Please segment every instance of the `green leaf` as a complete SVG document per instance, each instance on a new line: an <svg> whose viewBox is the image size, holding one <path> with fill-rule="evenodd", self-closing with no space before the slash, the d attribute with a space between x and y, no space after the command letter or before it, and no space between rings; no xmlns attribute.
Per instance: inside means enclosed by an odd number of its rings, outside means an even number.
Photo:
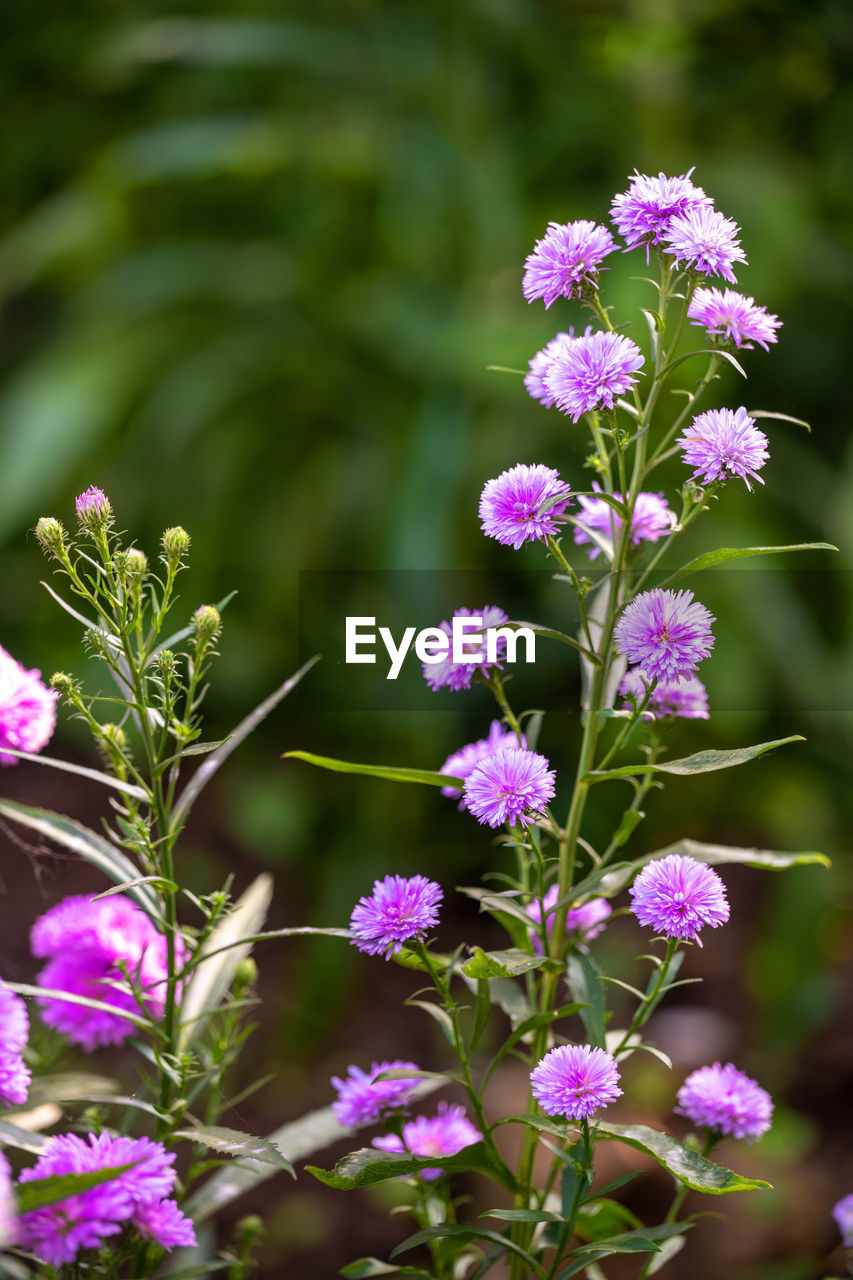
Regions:
<svg viewBox="0 0 853 1280"><path fill-rule="evenodd" d="M218 1152L222 1152L241 1160L248 1159L272 1165L277 1168L286 1170L295 1177L295 1172L291 1163L271 1140L220 1126L195 1126L190 1129L176 1131L173 1136L179 1138L184 1138Z"/></svg>
<svg viewBox="0 0 853 1280"><path fill-rule="evenodd" d="M579 1012L592 1045L602 1048L605 1046L605 1027L606 995L599 969L590 955L576 951L569 955L567 963L567 978L569 989L575 1001L583 1005Z"/></svg>
<svg viewBox="0 0 853 1280"><path fill-rule="evenodd" d="M515 891L510 891L504 894L477 887L458 886L457 891L479 902L481 912L498 913L506 913L522 921L528 930L533 923L532 919Z"/></svg>
<svg viewBox="0 0 853 1280"><path fill-rule="evenodd" d="M17 1207L21 1214L46 1207L113 1180L136 1166L139 1162L135 1161L123 1165L82 1173L71 1173L51 1176L18 1184L16 1189Z"/></svg>
<svg viewBox="0 0 853 1280"><path fill-rule="evenodd" d="M119 884L93 897L90 901L97 901L118 894L145 884L161 884L176 893L179 887L177 883L161 876L152 875L152 876L139 877Z"/></svg>
<svg viewBox="0 0 853 1280"><path fill-rule="evenodd" d="M707 844L689 839L684 839L644 857L642 861L646 862L672 854L690 856L709 865L730 864L740 864L759 869L774 870L784 870L795 866L814 865L831 866L830 859L820 852L785 852Z"/></svg>
<svg viewBox="0 0 853 1280"><path fill-rule="evenodd" d="M438 1156L420 1157L405 1153L390 1153L371 1148L359 1149L342 1158L331 1172L307 1165L307 1171L326 1185L342 1190L354 1190L388 1180L412 1175L431 1168L439 1168L448 1173L475 1171L485 1174L509 1190L516 1190L515 1181L510 1171L485 1142L478 1142L464 1148L452 1156Z"/></svg>
<svg viewBox="0 0 853 1280"><path fill-rule="evenodd" d="M210 753L191 778L175 805L173 817L177 821L185 817L200 793L227 758L297 685L319 660L318 655L308 661L250 713L215 750Z"/></svg>
<svg viewBox="0 0 853 1280"><path fill-rule="evenodd" d="M621 1233L592 1242L576 1248L573 1252L575 1256L592 1255L597 1257L615 1254L658 1252L659 1248L657 1241L681 1234L692 1228L693 1224L688 1221L651 1227L643 1227L633 1231Z"/></svg>
<svg viewBox="0 0 853 1280"><path fill-rule="evenodd" d="M410 998L404 1002L408 1005L424 1009L439 1025L452 1049L455 1045L455 1033L453 1021L446 1009L430 1000L421 1000Z"/></svg>
<svg viewBox="0 0 853 1280"><path fill-rule="evenodd" d="M114 776L98 770L38 754L18 751L4 744L3 752L22 760L43 765L89 779L143 801L149 801L149 795L144 789L134 784L122 781Z"/></svg>
<svg viewBox="0 0 853 1280"><path fill-rule="evenodd" d="M339 1274L347 1280L366 1280L370 1277L379 1276L405 1276L422 1278L422 1280L435 1280L433 1274L416 1267L400 1266L383 1262L375 1258L370 1257L360 1259L344 1267Z"/></svg>
<svg viewBox="0 0 853 1280"><path fill-rule="evenodd" d="M705 553L688 562L674 573L658 584L661 587L666 587L691 574L728 561L769 554L780 554L788 552L825 550L838 552L838 548L832 544L821 542L775 546L764 546L741 548L723 548Z"/></svg>
<svg viewBox="0 0 853 1280"><path fill-rule="evenodd" d="M619 1125L600 1121L596 1128L597 1138L618 1140L652 1157L684 1186L708 1194L717 1195L746 1190L772 1189L767 1182L745 1178L691 1150L668 1135L645 1125Z"/></svg>
<svg viewBox="0 0 853 1280"><path fill-rule="evenodd" d="M138 870L126 855L104 838L74 820L47 810L27 806L5 799L0 801L0 815L33 831L44 838L52 840L95 866L112 881L121 884L133 882L138 878ZM146 886L139 884L129 892L154 919L160 919L158 899Z"/></svg>
<svg viewBox="0 0 853 1280"><path fill-rule="evenodd" d="M535 635L555 640L568 646L594 660L595 656L587 647L574 638L558 630L530 622L511 620L510 622L501 625L517 629L526 628L532 631Z"/></svg>
<svg viewBox="0 0 853 1280"><path fill-rule="evenodd" d="M747 410L748 415L754 419L768 419L784 421L796 425L801 426L811 433L811 427L809 423L804 420L780 412L760 410Z"/></svg>
<svg viewBox="0 0 853 1280"><path fill-rule="evenodd" d="M155 1030L155 1024L149 1019L118 1006L63 990L43 988L35 985L15 983L6 981L5 986L20 995L44 999L59 1000L110 1014L133 1024L150 1033Z"/></svg>
<svg viewBox="0 0 853 1280"><path fill-rule="evenodd" d="M749 747L727 750L709 749L675 761L652 764L640 763L603 771L593 771L585 775L584 781L591 782L634 776L642 773L657 772L681 776L699 774L738 766L748 762L778 747L805 740L802 735L794 735L787 738L758 744Z"/></svg>
<svg viewBox="0 0 853 1280"><path fill-rule="evenodd" d="M484 1217L490 1217L511 1222L518 1221L535 1223L550 1222L562 1222L563 1219L560 1214L551 1211L541 1210L506 1209L496 1209L486 1211L479 1216Z"/></svg>
<svg viewBox="0 0 853 1280"><path fill-rule="evenodd" d="M33 1154L40 1154L49 1139L39 1134L18 1126L6 1120L0 1120L0 1148L7 1146Z"/></svg>
<svg viewBox="0 0 853 1280"><path fill-rule="evenodd" d="M515 977L542 966L549 962L546 957L532 954L516 948L487 952L475 945L472 957L462 967L461 973L476 980Z"/></svg>
<svg viewBox="0 0 853 1280"><path fill-rule="evenodd" d="M545 1276L544 1269L525 1251L506 1236L480 1228L458 1224L445 1223L418 1232L403 1242L392 1252L391 1257L433 1240L450 1237L462 1239L479 1239L486 1240L523 1259L531 1271L543 1280Z"/></svg>
<svg viewBox="0 0 853 1280"><path fill-rule="evenodd" d="M576 1227L577 1234L586 1242L600 1241L617 1234L626 1224L635 1229L641 1229L643 1224L627 1207L616 1201L602 1197L598 1197L586 1208L581 1209L577 1216Z"/></svg>
<svg viewBox="0 0 853 1280"><path fill-rule="evenodd" d="M675 358L663 370L661 376L666 376L682 363L696 356L709 355L724 359L736 369L745 380L747 375L741 364L731 353L719 348L707 348L686 353Z"/></svg>
<svg viewBox="0 0 853 1280"><path fill-rule="evenodd" d="M386 780L430 785L439 787L452 786L462 790L465 780L439 772L392 766L381 766L347 762L302 751L291 751L283 754L282 759L298 759L321 768L336 772L381 778Z"/></svg>

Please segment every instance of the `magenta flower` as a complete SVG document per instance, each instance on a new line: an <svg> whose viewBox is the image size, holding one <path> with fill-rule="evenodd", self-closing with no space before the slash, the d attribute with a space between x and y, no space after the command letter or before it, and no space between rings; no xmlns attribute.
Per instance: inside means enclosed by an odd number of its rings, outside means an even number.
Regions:
<svg viewBox="0 0 853 1280"><path fill-rule="evenodd" d="M5 1157L0 1150L0 1250L14 1243L17 1235L16 1222L16 1208L15 1197L12 1185L11 1170Z"/></svg>
<svg viewBox="0 0 853 1280"><path fill-rule="evenodd" d="M691 170L685 175L671 178L660 172L656 178L636 171L627 191L614 197L611 210L611 218L630 249L643 245L649 246L659 244L668 231L672 219L694 209L712 205L702 189L694 186L690 179Z"/></svg>
<svg viewBox="0 0 853 1280"><path fill-rule="evenodd" d="M728 475L740 476L751 491L750 477L763 484L758 472L768 459L768 441L766 435L756 427L744 408L740 407L734 411L728 409L708 410L698 415L677 440L684 448L682 458L686 465L694 468L692 478L705 485L726 479Z"/></svg>
<svg viewBox="0 0 853 1280"><path fill-rule="evenodd" d="M495 828L507 823L529 825L535 815L540 813L555 794L555 775L545 757L532 751L516 747L506 747L488 757L475 767L465 781L464 797L468 810L481 822Z"/></svg>
<svg viewBox="0 0 853 1280"><path fill-rule="evenodd" d="M740 230L735 222L725 217L709 203L695 207L672 219L663 241L663 247L666 253L673 255L676 267L682 264L700 274L720 275L731 282L737 283L731 266L737 262L746 262L746 257L737 238Z"/></svg>
<svg viewBox="0 0 853 1280"><path fill-rule="evenodd" d="M522 290L529 303L540 297L548 309L559 296L580 298L585 290L597 288L597 276L602 260L615 250L617 246L609 230L588 220L581 220L564 225L550 222L544 238L536 242L534 250L526 259Z"/></svg>
<svg viewBox="0 0 853 1280"><path fill-rule="evenodd" d="M566 933L580 944L594 939L605 929L607 920L613 912L606 899L598 897L577 906L569 906L566 919ZM547 932L549 937L552 929L553 917L559 898L559 887L555 883L547 890L542 901L544 906ZM527 913L537 924L541 924L542 916L542 907L537 899L529 903L526 908ZM537 954L543 954L543 947L539 932L531 929L530 936L532 945Z"/></svg>
<svg viewBox="0 0 853 1280"><path fill-rule="evenodd" d="M444 895L439 885L421 875L408 878L390 874L382 880L375 881L372 895L360 898L351 915L350 927L353 934L352 942L359 950L371 955L385 954L386 959L400 952L403 943L409 941L423 941L427 932L438 923L438 907Z"/></svg>
<svg viewBox="0 0 853 1280"><path fill-rule="evenodd" d="M519 464L486 483L480 499L479 512L483 533L517 550L528 540L544 540L558 532L561 520L570 501L570 485L561 481L557 471L541 464ZM549 504L543 512L543 504Z"/></svg>
<svg viewBox="0 0 853 1280"><path fill-rule="evenodd" d="M643 719L656 720L672 716L691 719L698 718L709 719L707 689L697 677L677 677L670 680L659 681L652 691L643 714ZM642 669L634 668L626 674L620 686L620 694L626 697L634 697L638 705L644 698L653 681ZM626 709L630 709L630 705L626 703Z"/></svg>
<svg viewBox="0 0 853 1280"><path fill-rule="evenodd" d="M112 516L112 510L110 502L105 492L96 486L91 486L75 498L76 513L81 524L96 531L104 527L110 520Z"/></svg>
<svg viewBox="0 0 853 1280"><path fill-rule="evenodd" d="M509 621L508 615L499 607L486 605L476 611L463 607L455 611L452 619L481 618L481 625L478 629L466 630L464 637L464 651L471 659L460 662L454 661L452 641L454 623L443 620L437 629L443 632L448 638L449 644L447 656L435 662L422 664L424 677L428 685L435 691L445 687L452 691L466 690L470 688L475 674L479 671L487 679L492 670L500 669L502 665L500 659L506 649L506 638L499 635L496 649L497 661L493 663L486 662L486 637L477 633L489 628L500 628Z"/></svg>
<svg viewBox="0 0 853 1280"><path fill-rule="evenodd" d="M545 384L545 374L551 363L555 353L566 344L575 340L574 330L570 328L568 332L560 332L542 349L535 354L529 362L529 371L524 378L524 385L531 397L541 402L545 408L551 408L555 402L554 396L549 392ZM592 334L592 326L587 326L585 336Z"/></svg>
<svg viewBox="0 0 853 1280"><path fill-rule="evenodd" d="M41 682L39 669L27 670L0 645L0 766L12 766L20 763L16 757L3 751L4 746L16 751L32 753L40 751L52 737L56 721L56 693Z"/></svg>
<svg viewBox="0 0 853 1280"><path fill-rule="evenodd" d="M701 946L698 935L703 926L717 927L727 921L730 913L723 882L712 868L688 856L672 854L652 861L639 872L631 888L632 903L631 910L640 923L670 938L697 942Z"/></svg>
<svg viewBox="0 0 853 1280"><path fill-rule="evenodd" d="M650 678L668 681L682 675L689 675L710 652L714 643L710 625L715 619L706 607L693 599L693 594L690 590L674 591L657 588L637 595L625 608L613 632L618 650L630 663L640 665Z"/></svg>
<svg viewBox="0 0 853 1280"><path fill-rule="evenodd" d="M346 1078L332 1077L331 1082L339 1096L330 1106L339 1123L350 1129L375 1122L387 1111L404 1105L410 1101L423 1077L418 1066L411 1061L396 1060L373 1063L368 1073L351 1064ZM376 1077L385 1071L411 1069L411 1077L376 1082Z"/></svg>
<svg viewBox="0 0 853 1280"><path fill-rule="evenodd" d="M630 540L634 547L645 541L655 542L672 530L676 523L676 517L669 507L662 493L640 492L637 497L632 516ZM600 548L590 537L588 530L592 529L617 543L621 535L622 518L615 509L602 499L579 495L578 500L583 510L577 518L581 523L574 528L574 540L577 545L590 544L589 557L592 561L598 556ZM612 497L622 502L622 495L616 491ZM593 488L600 489L597 483L593 481Z"/></svg>
<svg viewBox="0 0 853 1280"><path fill-rule="evenodd" d="M147 915L126 896L114 895L94 902L83 895L66 898L37 920L31 931L31 948L35 956L49 960L38 979L41 986L91 998L125 1011L140 1013L140 1002L132 987L140 989L144 1008L153 1018L162 1018L166 1001L167 945L165 936L159 933ZM135 1031L132 1023L116 1015L51 997L39 1000L43 1020L89 1052L101 1045L119 1044ZM185 951L180 934L176 939L177 959L181 962Z"/></svg>
<svg viewBox="0 0 853 1280"><path fill-rule="evenodd" d="M600 331L584 337L562 341L554 348L549 366L544 371L543 382L546 393L560 409L576 422L586 412L603 408L612 409L617 398L625 394L637 381L635 375L645 362L642 352L631 340L619 334Z"/></svg>
<svg viewBox="0 0 853 1280"><path fill-rule="evenodd" d="M85 1139L73 1133L51 1137L34 1166L20 1173L21 1184L56 1175L90 1172L132 1164L131 1168L107 1182L46 1207L20 1215L18 1226L20 1244L54 1267L74 1262L81 1250L100 1248L108 1238L118 1234L126 1224L133 1226L165 1248L196 1242L192 1222L183 1216L174 1201L165 1200L175 1186L174 1153L167 1153L163 1145L145 1138L118 1137L105 1132L97 1135L90 1133Z"/></svg>
<svg viewBox="0 0 853 1280"><path fill-rule="evenodd" d="M435 1117L419 1116L403 1126L402 1138L395 1134L384 1135L373 1139L372 1144L376 1148L395 1153L408 1153L421 1157L444 1157L451 1156L482 1139L482 1135L468 1119L463 1107L440 1102ZM443 1170L439 1168L420 1169L420 1176L429 1182L442 1176Z"/></svg>
<svg viewBox="0 0 853 1280"><path fill-rule="evenodd" d="M500 721L493 721L487 738L468 745L449 756L441 767L440 772L464 781L478 764L501 749L527 746L523 738L520 744L516 733L504 730ZM441 787L441 794L447 797L460 799L459 809L464 810L467 806L463 792L452 786Z"/></svg>
<svg viewBox="0 0 853 1280"><path fill-rule="evenodd" d="M853 1192L840 1199L834 1206L832 1210L832 1215L842 1237L842 1242L845 1247L853 1248Z"/></svg>
<svg viewBox="0 0 853 1280"><path fill-rule="evenodd" d="M0 1103L9 1106L21 1106L26 1102L30 1083L31 1073L22 1057L28 1040L29 1022L25 1004L22 998L7 988L0 979Z"/></svg>
<svg viewBox="0 0 853 1280"><path fill-rule="evenodd" d="M564 1116L571 1120L586 1120L599 1109L608 1105L623 1093L619 1085L619 1074L615 1059L603 1049L586 1045L562 1045L549 1050L531 1073L531 1091L546 1114Z"/></svg>
<svg viewBox="0 0 853 1280"><path fill-rule="evenodd" d="M773 1107L770 1095L753 1080L729 1063L723 1067L716 1061L712 1066L702 1067L689 1075L678 1092L676 1112L687 1117L693 1123L739 1139L745 1138L753 1141L762 1136L770 1127Z"/></svg>
<svg viewBox="0 0 853 1280"><path fill-rule="evenodd" d="M742 295L731 289L721 290L715 287L700 288L696 289L687 313L693 325L704 327L710 337L721 338L739 348L751 349L754 343L761 345L765 350L769 350L769 344L778 342L775 330L782 326L777 316L767 312L765 307L756 305L753 298Z"/></svg>

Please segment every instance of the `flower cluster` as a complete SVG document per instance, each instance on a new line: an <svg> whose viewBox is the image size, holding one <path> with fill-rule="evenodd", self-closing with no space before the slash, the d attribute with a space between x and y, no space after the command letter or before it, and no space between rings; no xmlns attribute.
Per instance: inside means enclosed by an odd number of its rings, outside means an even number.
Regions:
<svg viewBox="0 0 853 1280"><path fill-rule="evenodd" d="M407 1153L420 1157L448 1157L481 1140L482 1135L471 1122L461 1106L444 1103L439 1103L436 1115L432 1117L420 1116L405 1124L402 1129L402 1136L390 1134L373 1138L372 1146L393 1153ZM432 1181L442 1177L442 1168L426 1168L419 1171L425 1181Z"/></svg>
<svg viewBox="0 0 853 1280"><path fill-rule="evenodd" d="M144 1237L167 1249L196 1244L193 1224L169 1197L175 1185L174 1153L167 1153L162 1144L147 1139L114 1136L106 1132L84 1138L72 1133L50 1138L34 1166L20 1173L21 1184L53 1176L117 1169L123 1171L105 1182L50 1205L21 1215L18 1221L18 1242L48 1264L56 1266L74 1262L81 1250L100 1248L107 1240L121 1232L125 1225L132 1226Z"/></svg>
<svg viewBox="0 0 853 1280"><path fill-rule="evenodd" d="M615 1059L603 1049L586 1045L562 1045L551 1049L540 1061L531 1074L531 1091L544 1111L550 1115L564 1116L571 1120L587 1120L599 1109L608 1105L623 1093L619 1085L620 1078Z"/></svg>
<svg viewBox="0 0 853 1280"><path fill-rule="evenodd" d="M439 885L421 875L406 878L396 875L390 875L374 882L373 894L359 899L352 912L350 926L353 944L361 951L371 955L385 954L386 959L400 952L403 943L413 941L421 942L438 921L438 907L444 895Z"/></svg>
<svg viewBox="0 0 853 1280"><path fill-rule="evenodd" d="M522 735L521 743L514 732L505 731L500 721L492 721L488 737L467 745L449 756L441 767L440 772L452 777L465 781L476 766L500 750L527 746ZM441 787L441 795L459 800L459 809L464 810L468 805L463 792L452 786Z"/></svg>
<svg viewBox="0 0 853 1280"><path fill-rule="evenodd" d="M166 999L167 963L167 942L146 914L123 894L92 901L84 896L68 897L38 919L31 930L31 947L35 956L49 960L38 976L40 986L93 999L119 1010L139 1014L142 1008L155 1018L162 1018ZM133 1031L133 1024L119 1015L48 996L39 1001L44 1021L90 1052L99 1046L122 1043ZM177 935L175 945L178 962L183 959L183 940Z"/></svg>
<svg viewBox="0 0 853 1280"><path fill-rule="evenodd" d="M570 499L570 486L561 481L557 471L540 464L532 465L519 464L486 483L482 493L479 509L482 531L503 544L518 549L527 541L535 540L543 541L557 533Z"/></svg>
<svg viewBox="0 0 853 1280"><path fill-rule="evenodd" d="M346 1078L332 1077L331 1082L339 1095L331 1105L333 1112L340 1123L350 1129L376 1122L386 1111L403 1106L410 1101L423 1077L417 1064L409 1061L396 1060L373 1063L369 1072L365 1072L356 1066L350 1064ZM391 1070L411 1070L411 1076L381 1081L375 1080L378 1075Z"/></svg>
<svg viewBox="0 0 853 1280"><path fill-rule="evenodd" d="M718 874L705 864L689 856L671 854L663 858L652 861L639 872L631 888L632 911L642 925L651 927L657 932L673 939L701 942L698 935L703 926L717 927L729 920L729 908L723 883Z"/></svg>
<svg viewBox="0 0 853 1280"><path fill-rule="evenodd" d="M26 1102L30 1083L30 1072L23 1058L23 1051L27 1043L29 1031L29 1021L24 1001L0 980L0 1103L13 1106L21 1106Z"/></svg>
<svg viewBox="0 0 853 1280"><path fill-rule="evenodd" d="M55 730L57 694L42 683L39 670L27 670L0 645L0 766L11 766L18 763L18 758L2 748L35 754L46 745Z"/></svg>
<svg viewBox="0 0 853 1280"><path fill-rule="evenodd" d="M623 520L618 511L604 499L579 495L578 500L582 510L574 530L574 542L579 545L590 544L589 557L592 561L599 555L600 547L589 534L594 531L616 545L621 535ZM637 547L643 542L655 542L674 529L676 518L662 493L639 492L631 515L630 542ZM611 496L619 503L625 501L618 491ZM594 483L593 487L599 491L598 483Z"/></svg>
<svg viewBox="0 0 853 1280"><path fill-rule="evenodd" d="M678 1093L676 1111L696 1124L733 1138L755 1140L763 1135L770 1127L773 1108L772 1098L764 1089L730 1063L723 1066L716 1062L711 1066L702 1067L688 1076Z"/></svg>
<svg viewBox="0 0 853 1280"><path fill-rule="evenodd" d="M711 206L711 202L702 189L694 185L690 179L691 169L687 174L671 178L660 172L657 177L641 174L636 169L627 191L614 197L611 209L611 217L620 235L625 239L628 249L645 246L648 252L650 246L660 245L667 234L673 219L698 208Z"/></svg>
<svg viewBox="0 0 853 1280"><path fill-rule="evenodd" d="M620 685L620 694L631 700L638 706L647 698L646 704L642 714L645 719L654 720L675 717L687 719L709 719L707 689L697 677L683 676L656 682L642 669L635 668L627 672ZM626 710L631 708L631 701L626 704Z"/></svg>
<svg viewBox="0 0 853 1280"><path fill-rule="evenodd" d="M606 899L597 897L579 905L569 907L566 918L566 934L579 944L593 940L605 929L607 920L612 913L612 909ZM559 887L555 883L546 892L541 903L537 900L532 901L526 908L528 916L541 926L544 906L544 912L547 932L550 937L553 923L553 916L559 901ZM543 945L537 930L531 930L530 935L532 946L537 954L543 954Z"/></svg>

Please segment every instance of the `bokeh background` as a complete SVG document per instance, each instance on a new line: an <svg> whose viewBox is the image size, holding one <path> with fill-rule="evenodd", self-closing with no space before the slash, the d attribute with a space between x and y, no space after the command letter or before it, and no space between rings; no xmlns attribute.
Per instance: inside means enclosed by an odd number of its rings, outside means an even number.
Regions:
<svg viewBox="0 0 853 1280"><path fill-rule="evenodd" d="M853 452L849 443L853 10L841 0L574 0L329 0L174 5L45 1L2 11L4 139L0 155L0 642L28 665L91 674L72 626L38 585L46 570L31 530L41 513L69 518L74 494L94 482L109 492L122 524L152 554L163 527L181 522L194 536L184 607L240 591L228 610L206 737L218 738L306 656L300 571L473 570L500 591L500 574L542 561L483 542L474 516L481 483L518 460L546 461L583 488L584 443L569 422L529 401L517 376L486 371L490 363L520 368L557 329L585 321L574 307L528 308L520 294L521 262L549 219L603 218L633 168L694 175L741 228L750 263L739 284L785 320L777 349L748 353L749 391L726 376L714 401L776 409L811 421L814 431L773 423L766 487L752 495L732 488L694 531L693 547L829 540L842 552L748 564L700 583L719 617L717 650L704 669L715 713L709 725L681 727L676 749L736 745L802 732L809 740L745 768L670 787L655 800L636 847L654 849L682 835L736 844L824 850L835 868L727 874L735 922L687 964L706 984L685 989L657 1031L683 1070L715 1056L732 1057L775 1093L778 1124L757 1149L722 1149L737 1169L771 1178L777 1194L726 1198L727 1228L706 1220L669 1274L807 1280L843 1267L828 1210L853 1184L853 939L847 834L851 813ZM186 882L206 891L232 873L239 889L263 868L277 879L271 925L341 923L377 873L426 871L448 885L473 882L499 860L486 835L432 792L322 774L278 758L288 748L430 767L486 729L491 707L479 694L397 706L385 689L353 703L321 663L305 696L284 703L205 796L182 855ZM329 1075L386 1054L442 1066L442 1042L398 1001L413 985L402 972L320 942L272 947L260 957L265 1013L247 1073L276 1075L230 1122L262 1133L330 1098ZM325 1276L361 1253L386 1254L406 1228L385 1213L389 1193L333 1194L305 1177L276 1180L232 1215L256 1209L265 1218L264 1276ZM34 912L94 881L72 863L24 848L2 831L3 974L31 978L25 931ZM541 747L565 769L577 742L576 679L560 654L544 689L515 680L517 706L548 705ZM102 796L34 767L3 771L2 791L97 823ZM631 1115L667 1124L678 1079L648 1064L632 1079ZM447 939L494 940L461 898L444 914ZM608 302L636 303L639 260L620 260L607 276ZM651 1171L629 1193L637 1212L663 1213L668 1180ZM558 624L563 601L541 573L528 585L529 611ZM638 937L621 921L604 944L613 963L630 964ZM87 760L79 725L62 724L54 751ZM618 799L601 788L587 834L603 831ZM507 1073L506 1101L524 1084Z"/></svg>

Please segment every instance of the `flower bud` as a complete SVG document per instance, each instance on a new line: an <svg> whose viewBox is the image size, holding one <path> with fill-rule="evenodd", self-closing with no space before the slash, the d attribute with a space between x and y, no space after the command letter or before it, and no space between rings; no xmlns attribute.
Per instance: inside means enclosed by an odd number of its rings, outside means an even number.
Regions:
<svg viewBox="0 0 853 1280"><path fill-rule="evenodd" d="M113 515L110 501L104 492L96 486L92 486L76 497L75 504L76 512L81 525L95 534L104 531L112 522Z"/></svg>
<svg viewBox="0 0 853 1280"><path fill-rule="evenodd" d="M53 674L49 681L50 687L58 693L61 698L70 698L75 691L75 683L72 677L68 673L59 671Z"/></svg>
<svg viewBox="0 0 853 1280"><path fill-rule="evenodd" d="M167 648L157 655L154 664L162 681L166 684L170 683L175 676L177 664L174 653Z"/></svg>
<svg viewBox="0 0 853 1280"><path fill-rule="evenodd" d="M126 751L128 743L127 737L123 729L118 725L111 723L105 723L100 726L104 739L122 753Z"/></svg>
<svg viewBox="0 0 853 1280"><path fill-rule="evenodd" d="M140 548L132 547L126 551L127 565L128 573L135 576L142 576L147 571L148 563L148 557Z"/></svg>
<svg viewBox="0 0 853 1280"><path fill-rule="evenodd" d="M182 558L188 552L190 545L190 536L181 526L175 526L166 530L162 537L162 544L165 560L169 567L175 568L179 566Z"/></svg>
<svg viewBox="0 0 853 1280"><path fill-rule="evenodd" d="M198 640L202 642L210 642L218 635L221 628L221 618L219 612L214 606L202 605L194 613L192 617L192 623Z"/></svg>
<svg viewBox="0 0 853 1280"><path fill-rule="evenodd" d="M258 971L257 965L252 957L246 957L239 962L235 971L234 981L234 985L237 989L242 991L251 986L257 981Z"/></svg>
<svg viewBox="0 0 853 1280"><path fill-rule="evenodd" d="M36 537L45 551L60 555L65 551L65 531L60 521L53 517L42 517L38 520L35 530Z"/></svg>

